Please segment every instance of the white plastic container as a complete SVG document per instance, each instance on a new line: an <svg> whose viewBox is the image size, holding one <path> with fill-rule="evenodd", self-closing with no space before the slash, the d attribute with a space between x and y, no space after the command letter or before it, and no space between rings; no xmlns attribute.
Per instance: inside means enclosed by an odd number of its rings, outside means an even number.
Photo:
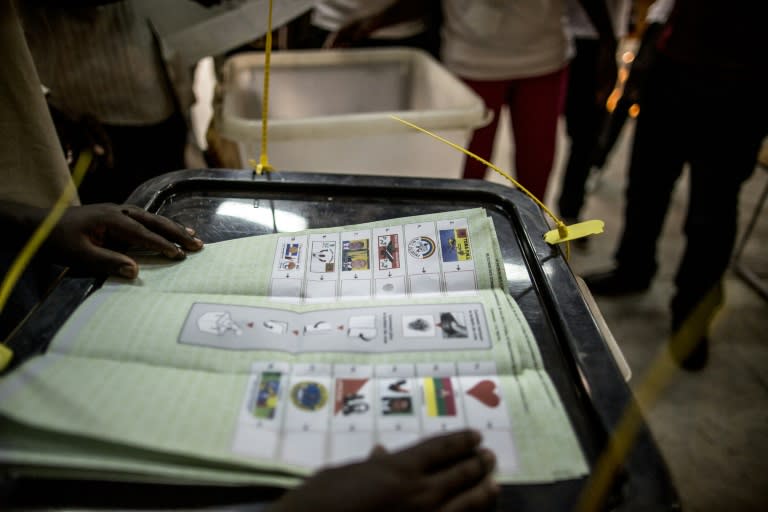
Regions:
<svg viewBox="0 0 768 512"><path fill-rule="evenodd" d="M478 96L425 52L413 49L388 49L281 51L272 54L268 136L269 162L280 171L302 171L454 178L460 177L464 156L459 152L390 118L390 113L399 116L463 146L467 144L474 129L485 123L485 106ZM235 55L225 63L220 100L216 107L216 126L222 136L237 143L242 164L253 158L259 160L264 59L262 52Z"/></svg>

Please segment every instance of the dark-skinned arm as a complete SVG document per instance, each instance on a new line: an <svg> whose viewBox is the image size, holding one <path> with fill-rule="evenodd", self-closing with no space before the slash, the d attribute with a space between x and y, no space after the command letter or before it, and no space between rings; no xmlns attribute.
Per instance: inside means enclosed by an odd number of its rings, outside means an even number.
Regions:
<svg viewBox="0 0 768 512"><path fill-rule="evenodd" d="M186 251L195 251L202 248L203 242L195 237L194 231L164 217L150 213L131 205L100 204L69 207L51 232L41 249L41 255L50 261L85 270L95 275L112 274L131 279L138 275L138 265L134 259L125 254L125 250L142 250L155 252L171 259L179 260L186 258ZM8 228L10 246L19 251L50 210L7 201L0 201L0 220Z"/></svg>
<svg viewBox="0 0 768 512"><path fill-rule="evenodd" d="M321 470L299 487L287 493L269 508L267 512L301 512L307 510L332 510L336 512L371 512L405 510L413 512L453 512L489 510L495 502L499 489L492 476L496 458L491 452L480 447L481 435L473 431L463 431L428 439L394 454L379 447L363 462Z"/></svg>
<svg viewBox="0 0 768 512"><path fill-rule="evenodd" d="M422 18L429 14L429 2L425 0L398 0L386 9L376 14L354 21L343 27L339 31L332 35L331 47L347 47L357 41L365 39L377 30L403 22Z"/></svg>

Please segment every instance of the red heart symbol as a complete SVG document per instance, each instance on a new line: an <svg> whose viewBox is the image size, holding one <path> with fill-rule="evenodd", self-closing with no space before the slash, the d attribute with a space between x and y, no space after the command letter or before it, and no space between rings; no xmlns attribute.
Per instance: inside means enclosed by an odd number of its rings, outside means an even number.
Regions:
<svg viewBox="0 0 768 512"><path fill-rule="evenodd" d="M247 325L247 327L252 328L254 327L254 322L249 322L245 325Z"/></svg>
<svg viewBox="0 0 768 512"><path fill-rule="evenodd" d="M496 393L496 384L490 380L482 380L476 384L472 388L467 391L467 394L475 398L488 407L494 408L498 406L500 402L500 398Z"/></svg>

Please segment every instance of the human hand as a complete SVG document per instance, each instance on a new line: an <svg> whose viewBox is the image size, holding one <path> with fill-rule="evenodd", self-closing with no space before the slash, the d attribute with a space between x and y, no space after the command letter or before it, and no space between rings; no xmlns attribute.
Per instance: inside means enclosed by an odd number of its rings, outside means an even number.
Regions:
<svg viewBox="0 0 768 512"><path fill-rule="evenodd" d="M480 448L481 435L473 431L463 431L425 440L412 447L391 454L378 446L368 459L363 462L322 470L311 477L299 487L287 493L270 508L268 512L295 512L309 509L339 512L414 511L428 511L455 512L469 510L486 510L493 504L499 489L493 480L491 473L495 465L495 457L489 450Z"/></svg>
<svg viewBox="0 0 768 512"><path fill-rule="evenodd" d="M185 250L194 251L201 249L204 243L194 236L194 231L164 217L152 214L132 205L97 204L69 208L51 233L45 247L64 263L72 266L85 268L96 273L119 275L132 280L138 275L138 265L135 260L120 251L128 249L151 250L171 259L180 260L186 257Z"/></svg>

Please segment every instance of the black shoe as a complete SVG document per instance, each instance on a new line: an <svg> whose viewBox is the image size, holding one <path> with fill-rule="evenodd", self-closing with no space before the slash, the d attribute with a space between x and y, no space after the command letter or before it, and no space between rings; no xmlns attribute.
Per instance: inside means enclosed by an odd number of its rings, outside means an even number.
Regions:
<svg viewBox="0 0 768 512"><path fill-rule="evenodd" d="M698 338L695 342L691 342L678 335L673 335L669 345L670 354L674 360L682 369L693 372L702 370L707 365L709 356L709 339L705 336Z"/></svg>
<svg viewBox="0 0 768 512"><path fill-rule="evenodd" d="M610 271L588 275L583 278L590 290L594 295L611 296L617 296L638 293L646 291L650 285L650 279L644 279L625 271L616 268Z"/></svg>

